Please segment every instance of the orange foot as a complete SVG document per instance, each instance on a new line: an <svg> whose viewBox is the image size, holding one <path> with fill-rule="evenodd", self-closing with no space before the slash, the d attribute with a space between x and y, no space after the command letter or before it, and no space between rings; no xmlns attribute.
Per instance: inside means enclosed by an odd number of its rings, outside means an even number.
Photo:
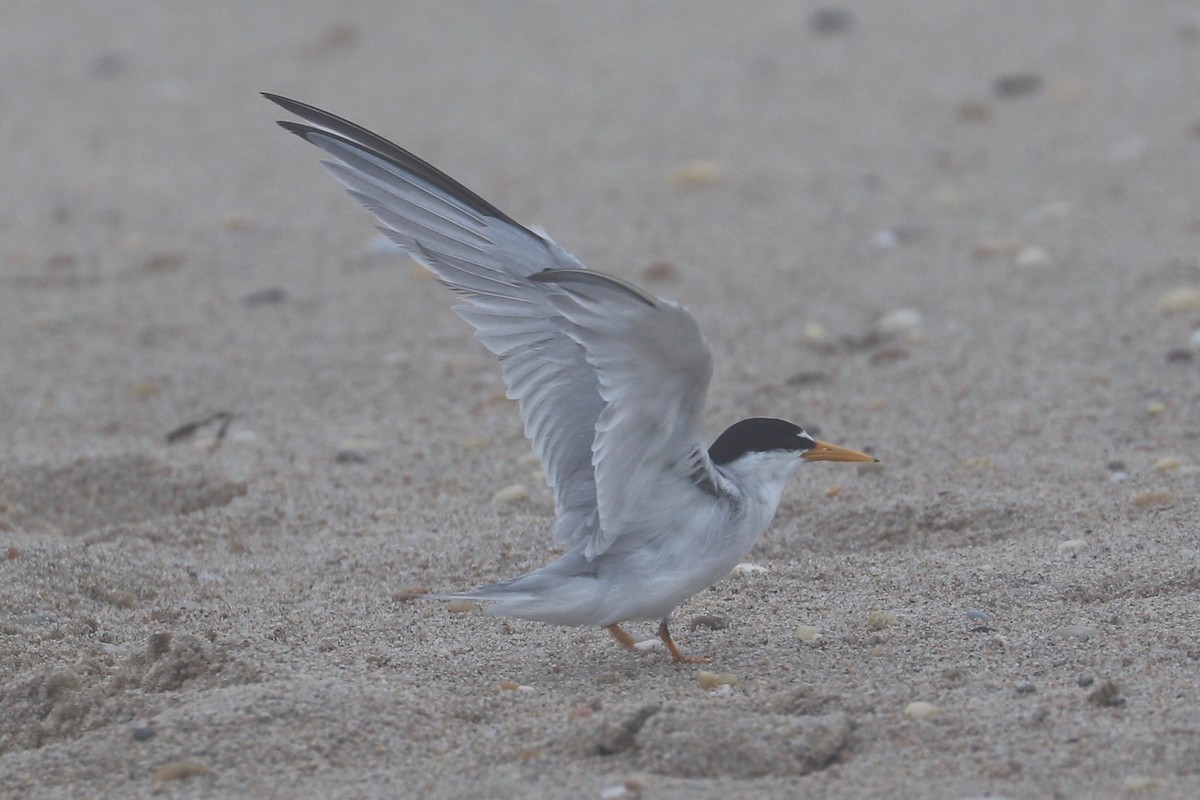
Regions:
<svg viewBox="0 0 1200 800"><path fill-rule="evenodd" d="M698 656L685 656L678 648L671 637L666 619L663 619L660 623L658 634L667 647L671 654L673 663L678 664L706 664L711 663L711 659L706 657Z"/></svg>

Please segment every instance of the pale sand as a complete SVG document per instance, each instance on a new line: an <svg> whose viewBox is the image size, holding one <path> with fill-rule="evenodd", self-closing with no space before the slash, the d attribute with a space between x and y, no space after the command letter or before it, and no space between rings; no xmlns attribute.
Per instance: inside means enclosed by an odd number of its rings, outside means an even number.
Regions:
<svg viewBox="0 0 1200 800"><path fill-rule="evenodd" d="M0 31L0 550L0 795L7 797L657 797L1194 797L1200 794L1199 544L1200 353L1189 349L1200 307L1182 294L1172 314L1156 305L1170 290L1200 286L1200 13L1193 2L853 3L850 29L821 36L794 4L408 4L345 3L118 4L8 4ZM740 683L709 692L661 651L627 654L602 631L561 629L396 600L405 587L459 588L517 574L551 558L551 504L490 358L448 309L452 298L406 263L368 252L372 223L316 165L318 151L277 129L259 89L299 97L366 124L436 163L517 218L540 224L586 263L688 304L711 340L717 365L707 414L712 435L742 415L786 415L884 460L878 474L827 464L802 471L753 562L767 569L727 579L677 611L677 639ZM220 448L165 443L166 432L220 410L236 415ZM920 330L869 337L885 313L918 310ZM1039 75L1031 93L998 97L997 78ZM532 488L528 500L495 505L492 493L518 482ZM698 615L726 617L725 629L688 629ZM904 713L917 700L938 708L925 720ZM276 286L285 295L252 305L246 296ZM824 325L832 345L814 344L807 323Z"/></svg>

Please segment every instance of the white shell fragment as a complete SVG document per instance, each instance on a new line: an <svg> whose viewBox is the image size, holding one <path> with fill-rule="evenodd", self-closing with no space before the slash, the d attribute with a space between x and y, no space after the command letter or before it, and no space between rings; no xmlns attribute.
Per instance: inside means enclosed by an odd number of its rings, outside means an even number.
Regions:
<svg viewBox="0 0 1200 800"><path fill-rule="evenodd" d="M940 711L934 704L923 701L915 701L910 703L906 706L904 711L905 715L912 719L919 720L930 719Z"/></svg>
<svg viewBox="0 0 1200 800"><path fill-rule="evenodd" d="M530 494L529 489L523 484L514 484L496 491L491 498L491 502L499 504L510 504L522 501L528 498Z"/></svg>
<svg viewBox="0 0 1200 800"><path fill-rule="evenodd" d="M731 573L741 576L747 576L757 574L766 573L769 569L763 566L747 562L737 564L733 569Z"/></svg>
<svg viewBox="0 0 1200 800"><path fill-rule="evenodd" d="M711 160L698 160L683 165L676 169L668 178L668 184L675 189L694 189L708 186L718 183L725 177L726 171L724 165L719 162Z"/></svg>
<svg viewBox="0 0 1200 800"><path fill-rule="evenodd" d="M1156 304L1157 310L1162 313L1172 313L1191 312L1200 310L1200 287L1189 287L1176 288L1161 295Z"/></svg>
<svg viewBox="0 0 1200 800"><path fill-rule="evenodd" d="M817 627L810 625L799 625L796 630L796 636L802 642L806 644L812 644L824 637Z"/></svg>
<svg viewBox="0 0 1200 800"><path fill-rule="evenodd" d="M1054 266L1054 260L1044 248L1035 245L1031 245L1022 248L1015 256L1015 265L1023 269L1046 269Z"/></svg>
<svg viewBox="0 0 1200 800"><path fill-rule="evenodd" d="M1070 558L1074 558L1087 544L1085 540L1081 539L1072 539L1061 542L1056 548L1059 555Z"/></svg>
<svg viewBox="0 0 1200 800"><path fill-rule="evenodd" d="M733 673L716 673L702 670L697 675L697 682L702 689L710 690L722 686L736 686L740 683L740 679Z"/></svg>
<svg viewBox="0 0 1200 800"><path fill-rule="evenodd" d="M919 332L924 324L924 317L918 310L902 308L887 312L879 319L878 326L880 332L890 336L911 335Z"/></svg>

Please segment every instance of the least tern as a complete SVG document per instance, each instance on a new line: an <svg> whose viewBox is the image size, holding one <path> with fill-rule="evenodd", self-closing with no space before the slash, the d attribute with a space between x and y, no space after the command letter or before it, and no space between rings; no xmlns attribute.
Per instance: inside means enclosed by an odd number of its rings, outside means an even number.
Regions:
<svg viewBox="0 0 1200 800"><path fill-rule="evenodd" d="M749 552L773 520L789 475L805 461L871 462L871 455L818 441L798 426L780 419L752 418L735 423L706 448L700 423L712 369L711 352L692 314L681 305L654 296L624 280L590 270L538 228L525 227L430 164L364 128L312 106L272 94L263 95L304 121L278 123L333 156L321 163L383 224L379 230L466 301L453 309L475 329L475 337L500 359L508 397L518 401L524 427L554 492L556 516L553 536L567 551L546 566L511 580L468 591L425 595L435 599L481 601L486 613L570 626L604 626L627 649L636 644L620 623L636 620L658 620L658 633L676 663L708 662L682 654L668 631L669 614L683 601L726 576Z"/></svg>

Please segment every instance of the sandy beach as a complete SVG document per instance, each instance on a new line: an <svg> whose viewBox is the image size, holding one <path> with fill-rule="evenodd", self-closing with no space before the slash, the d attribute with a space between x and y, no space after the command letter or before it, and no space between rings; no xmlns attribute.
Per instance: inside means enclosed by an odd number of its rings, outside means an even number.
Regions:
<svg viewBox="0 0 1200 800"><path fill-rule="evenodd" d="M1200 792L1200 6L1186 0L817 4L418 2L164 4L124 0L74 4L9 3L0 32L0 730L0 797L453 798L1193 798ZM711 345L716 365L705 418L710 438L743 416L789 417L824 439L877 455L879 468L812 463L793 479L772 528L737 572L676 610L675 640L713 664L674 666L662 648L626 653L603 630L559 628L404 598L415 586L452 591L515 576L554 558L552 497L492 358L450 310L454 298L413 262L396 256L318 162L321 153L273 124L285 115L258 92L296 97L361 123L429 160L523 223L539 225L586 264L690 307ZM630 624L637 639L653 638L653 623Z"/></svg>

